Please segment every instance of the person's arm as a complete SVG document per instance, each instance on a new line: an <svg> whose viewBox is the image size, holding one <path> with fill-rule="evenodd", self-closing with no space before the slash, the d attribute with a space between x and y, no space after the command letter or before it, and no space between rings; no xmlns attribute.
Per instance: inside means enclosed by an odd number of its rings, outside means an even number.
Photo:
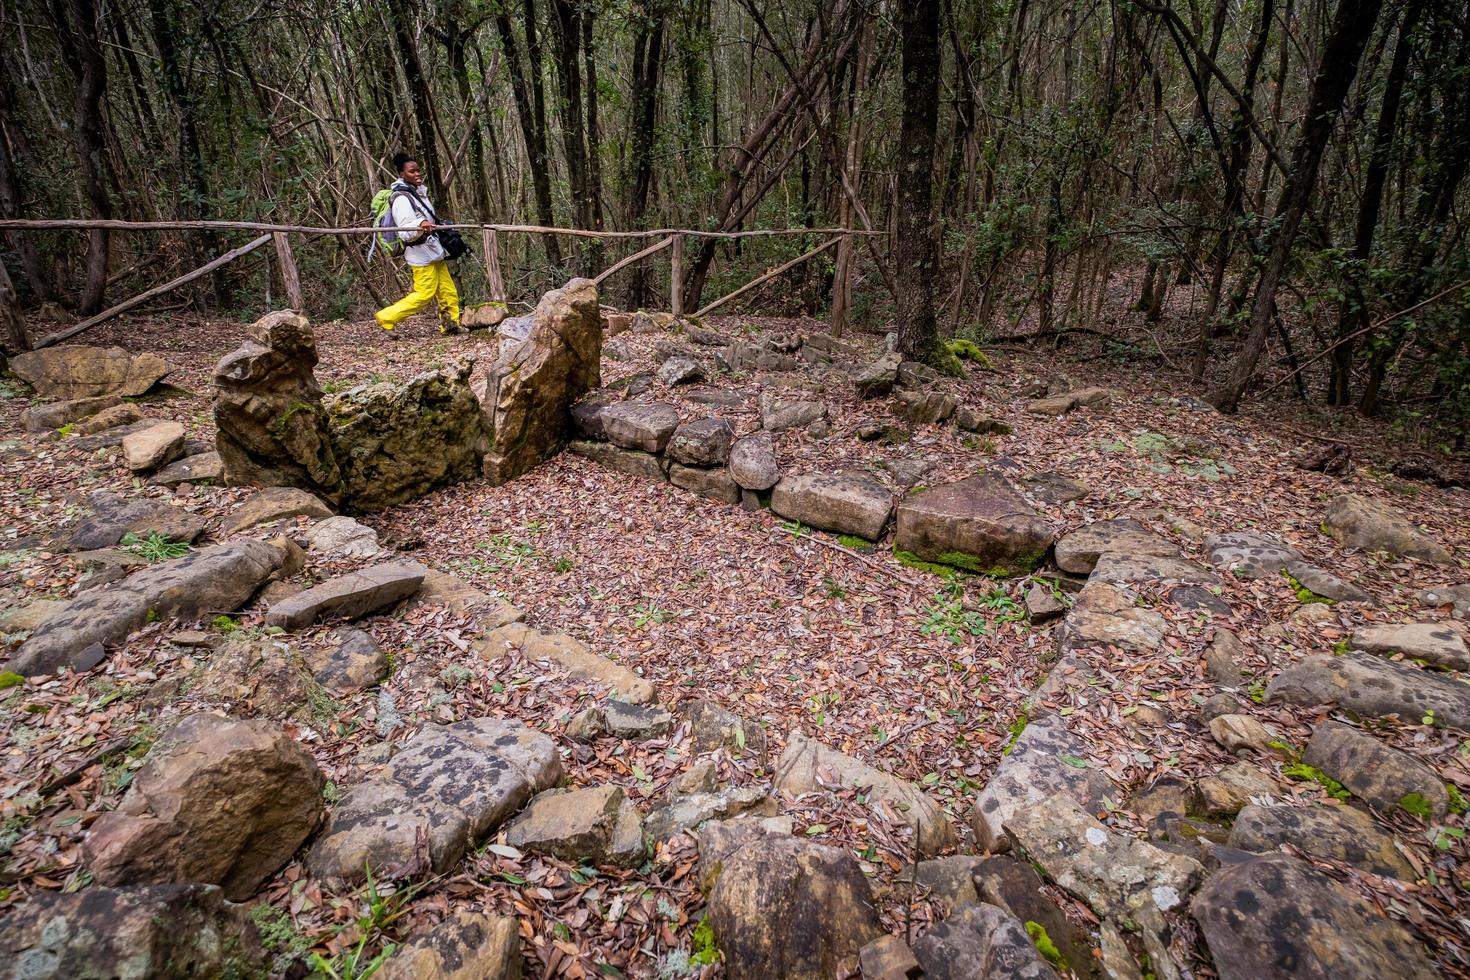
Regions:
<svg viewBox="0 0 1470 980"><path fill-rule="evenodd" d="M398 236L405 242L414 243L422 239L423 235L432 229L431 223L420 215L405 194L399 193L394 196L391 209L394 225L400 227L417 226L419 231L399 231Z"/></svg>

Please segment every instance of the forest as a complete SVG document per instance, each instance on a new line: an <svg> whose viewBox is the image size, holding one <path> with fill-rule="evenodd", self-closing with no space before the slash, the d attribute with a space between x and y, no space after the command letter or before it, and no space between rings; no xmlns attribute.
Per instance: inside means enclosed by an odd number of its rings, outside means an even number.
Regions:
<svg viewBox="0 0 1470 980"><path fill-rule="evenodd" d="M1089 332L1199 384L1216 406L1233 411L1252 384L1321 404L1435 422L1452 431L1470 414L1470 259L1464 215L1470 144L1470 12L1451 0L1274 0L1086 3L1073 0L953 0L915 3L722 0L444 0L390 4L153 0L31 0L0 11L0 217L258 221L333 227L365 224L371 194L391 180L391 154L405 147L420 155L432 197L459 220L604 230L837 227L882 233L849 239L759 295L761 312L817 314L837 334L902 326L911 353L932 335L1039 342ZM26 232L5 228L3 263L23 309L78 316L205 262L235 244L228 232ZM396 289L391 262L368 264L362 239L320 236L303 253L301 271L321 315L349 318ZM607 266L637 243L547 235L517 235L502 246L517 297ZM682 276L690 302L813 247L817 237L698 241ZM264 308L272 289L268 259L227 266L176 299L198 313L238 316ZM668 302L667 267L648 260L618 281L614 300L630 310Z"/></svg>

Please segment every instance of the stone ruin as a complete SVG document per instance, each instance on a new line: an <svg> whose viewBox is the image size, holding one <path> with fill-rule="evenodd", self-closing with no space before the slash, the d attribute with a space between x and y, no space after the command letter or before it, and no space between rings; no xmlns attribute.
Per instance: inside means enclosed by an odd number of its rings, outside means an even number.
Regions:
<svg viewBox="0 0 1470 980"><path fill-rule="evenodd" d="M564 287L543 295L524 339L504 339L496 362L486 366L469 357L399 383L368 384L325 396L313 373L318 357L311 327L305 317L290 311L271 313L251 326L246 342L215 366L217 444L225 482L234 485L294 486L312 492L345 512L381 510L481 474L497 486L520 475L563 448L573 403L600 384L601 328L596 284L575 278Z"/></svg>

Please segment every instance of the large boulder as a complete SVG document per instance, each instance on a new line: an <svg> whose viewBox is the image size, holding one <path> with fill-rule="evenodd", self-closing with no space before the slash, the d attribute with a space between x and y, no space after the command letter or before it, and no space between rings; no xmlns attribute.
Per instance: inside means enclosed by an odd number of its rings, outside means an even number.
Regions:
<svg viewBox="0 0 1470 980"><path fill-rule="evenodd" d="M557 784L562 778L561 758L552 739L515 722L481 717L444 726L427 725L398 751L381 776L352 788L335 808L309 853L306 864L314 876L335 888L361 882L370 869L375 878L396 878L446 870L461 858L467 846L493 831L535 793Z"/></svg>
<svg viewBox="0 0 1470 980"><path fill-rule="evenodd" d="M440 488L477 478L485 443L480 408L469 381L473 361L461 361L452 366L422 373L402 384L386 382L353 389L327 398L325 404L331 420L331 444L342 475L342 507L355 512L371 512L411 500Z"/></svg>
<svg viewBox="0 0 1470 980"><path fill-rule="evenodd" d="M214 369L216 440L226 482L235 485L294 486L307 489L335 504L340 498L341 476L332 446L329 423L313 368L319 362L312 329L305 317L290 311L279 311L263 317L250 327L245 344L220 360Z"/></svg>
<svg viewBox="0 0 1470 980"><path fill-rule="evenodd" d="M233 902L247 899L288 860L321 821L325 780L313 757L284 732L266 721L239 721L212 714L192 714L183 719L156 742L119 807L98 817L83 844L90 871L103 884L165 884L184 881L218 884Z"/></svg>
<svg viewBox="0 0 1470 980"><path fill-rule="evenodd" d="M1308 864L1286 855L1272 855L1228 866L1211 876L1195 897L1192 908L1221 980L1289 980L1370 977L1380 980L1412 980L1439 975L1420 944L1400 926Z"/></svg>
<svg viewBox="0 0 1470 980"><path fill-rule="evenodd" d="M874 542L881 537L892 510L892 495L888 489L867 474L857 471L840 472L810 472L785 476L776 485L771 498L771 510L783 517L823 530L854 535Z"/></svg>
<svg viewBox="0 0 1470 980"><path fill-rule="evenodd" d="M846 850L824 847L787 837L771 836L750 839L722 858L708 901L709 918L724 959L725 975L733 980L825 980L839 974L839 965L855 957L864 945L883 932L869 885L856 860Z"/></svg>
<svg viewBox="0 0 1470 980"><path fill-rule="evenodd" d="M1392 662L1377 656L1350 653L1343 656L1319 655L1310 657L1281 671L1268 685L1265 696L1266 703L1286 702L1307 707L1335 703L1342 709L1362 718L1375 718L1395 714L1407 723L1416 723L1432 712L1436 722L1459 728L1470 727L1470 686L1410 665Z"/></svg>
<svg viewBox="0 0 1470 980"><path fill-rule="evenodd" d="M823 791L832 784L861 788L871 801L883 801L895 816L914 830L917 851L931 856L954 843L954 832L950 820L941 807L916 785L828 747L800 732L793 732L777 765L774 782L776 788L795 795Z"/></svg>
<svg viewBox="0 0 1470 980"><path fill-rule="evenodd" d="M535 311L531 331L524 341L506 344L498 361L473 382L489 443L483 461L484 476L493 484L500 485L525 472L561 449L568 431L571 406L600 383L601 331L597 285L588 279L572 279L564 287L544 294Z"/></svg>
<svg viewBox="0 0 1470 980"><path fill-rule="evenodd" d="M236 610L285 560L280 549L260 541L243 540L217 545L140 570L114 584L82 593L66 610L45 621L15 653L6 669L28 676L53 673L65 666L74 665L93 644L114 645L155 618L194 617Z"/></svg>
<svg viewBox="0 0 1470 980"><path fill-rule="evenodd" d="M895 550L921 559L988 574L1005 575L1023 574L1032 570L1041 562L1055 534L1049 523L1039 515L1001 475L982 472L964 480L939 486L906 496L899 504Z"/></svg>
<svg viewBox="0 0 1470 980"><path fill-rule="evenodd" d="M0 935L0 962L8 963L6 976L31 980L72 980L76 978L125 978L129 980L193 980L204 977L242 977L264 975L265 962L258 932L246 905L227 902L220 888L204 884L174 884L135 888L91 887L68 893L37 891L8 915Z"/></svg>
<svg viewBox="0 0 1470 980"><path fill-rule="evenodd" d="M33 387L38 395L48 400L72 400L105 396L132 397L142 395L175 368L154 353L131 354L120 347L100 347L81 345L60 345L20 354L10 359L10 371Z"/></svg>
<svg viewBox="0 0 1470 980"><path fill-rule="evenodd" d="M1438 564L1450 564L1454 560L1444 546L1419 529L1399 512L1379 502L1350 493L1337 496L1329 503L1323 518L1323 530L1348 548L1385 552L1397 556L1411 557Z"/></svg>

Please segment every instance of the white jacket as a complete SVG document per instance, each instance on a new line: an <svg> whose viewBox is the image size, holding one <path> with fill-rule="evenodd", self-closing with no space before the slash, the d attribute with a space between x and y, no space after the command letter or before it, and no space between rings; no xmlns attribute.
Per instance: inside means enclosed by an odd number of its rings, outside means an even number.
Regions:
<svg viewBox="0 0 1470 980"><path fill-rule="evenodd" d="M413 226L416 230L421 221L430 220L432 209L426 192L422 187L417 188L401 180L397 180L390 187L394 192L391 208L394 225L400 227ZM418 244L406 245L404 255L407 265L415 267L423 267L447 257L447 253L436 236L429 236ZM423 234L419 230L397 232L399 237L407 243ZM400 191L415 195L420 203L418 208L404 195Z"/></svg>

